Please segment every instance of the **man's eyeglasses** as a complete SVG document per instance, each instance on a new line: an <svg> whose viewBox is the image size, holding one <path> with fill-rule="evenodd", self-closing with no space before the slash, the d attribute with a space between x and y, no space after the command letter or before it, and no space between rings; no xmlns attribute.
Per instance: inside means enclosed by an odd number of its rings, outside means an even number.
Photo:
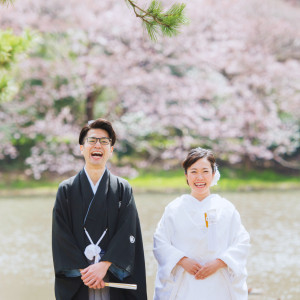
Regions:
<svg viewBox="0 0 300 300"><path fill-rule="evenodd" d="M86 139L87 143L91 145L95 145L97 142L98 141L99 141L101 145L109 145L111 141L111 139L106 137L97 138L95 137L89 137L87 138Z"/></svg>

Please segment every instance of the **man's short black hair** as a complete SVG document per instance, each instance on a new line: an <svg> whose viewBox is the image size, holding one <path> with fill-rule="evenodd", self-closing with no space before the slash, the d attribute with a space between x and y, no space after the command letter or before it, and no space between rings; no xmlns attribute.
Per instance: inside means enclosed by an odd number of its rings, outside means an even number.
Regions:
<svg viewBox="0 0 300 300"><path fill-rule="evenodd" d="M111 146L113 146L115 144L116 140L116 135L111 123L105 119L99 118L98 119L91 121L83 127L80 133L79 138L79 144L82 145L84 144L86 135L90 129L101 129L105 130L108 134L110 139L111 139Z"/></svg>

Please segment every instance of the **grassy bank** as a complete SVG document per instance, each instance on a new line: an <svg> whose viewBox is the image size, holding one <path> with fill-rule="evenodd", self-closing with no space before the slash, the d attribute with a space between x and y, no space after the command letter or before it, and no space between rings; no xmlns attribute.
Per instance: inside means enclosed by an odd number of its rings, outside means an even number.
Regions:
<svg viewBox="0 0 300 300"><path fill-rule="evenodd" d="M290 176L279 174L269 170L259 171L251 171L235 170L226 168L221 170L221 178L217 186L214 187L214 190L239 191L255 190L278 189L300 189L300 176ZM168 190L182 190L188 188L184 176L183 170L177 170L175 171L165 171L140 173L139 177L129 180L134 189L141 190L161 191Z"/></svg>
<svg viewBox="0 0 300 300"><path fill-rule="evenodd" d="M217 186L212 189L215 191L238 191L263 190L300 189L300 176L290 176L279 174L269 170L259 171L248 171L228 169L225 168L221 170L221 178ZM173 171L141 171L139 176L133 179L128 179L135 192L153 191L157 192L180 191L188 189L182 169ZM39 194L55 194L59 183L64 178L57 178L54 180L26 180L22 177L15 176L13 179L10 177L1 176L0 187L0 195L11 194L9 195L16 194L30 195Z"/></svg>

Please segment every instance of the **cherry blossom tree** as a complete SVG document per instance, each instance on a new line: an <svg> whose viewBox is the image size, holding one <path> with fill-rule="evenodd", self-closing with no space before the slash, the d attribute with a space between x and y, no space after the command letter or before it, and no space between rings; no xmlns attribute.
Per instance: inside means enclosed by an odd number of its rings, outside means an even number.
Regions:
<svg viewBox="0 0 300 300"><path fill-rule="evenodd" d="M300 26L299 22L300 8L283 1L273 0L266 3L257 0L241 1L195 0L188 2L186 8L190 24L182 28L182 34L171 39L160 39L155 43L151 42L140 29L140 24L133 18L124 17L129 9L119 1L86 1L70 0L66 3L56 0L50 2L25 0L6 11L0 9L0 23L2 27L13 29L20 32L28 27L38 32L39 40L30 58L22 63L22 90L13 102L2 104L1 120L5 121L13 138L6 143L14 153L11 158L23 157L35 177L39 178L44 171L68 172L81 167L77 160L78 156L77 137L81 125L88 119L105 116L115 124L119 139L113 161L114 165L143 167L157 163L167 168L177 164L191 147L203 146L212 148L221 159L234 163L240 162L275 161L290 166L287 160L299 151L299 73L300 62L299 51ZM26 148L27 156L23 154L22 146ZM170 1L163 1L166 6Z"/></svg>

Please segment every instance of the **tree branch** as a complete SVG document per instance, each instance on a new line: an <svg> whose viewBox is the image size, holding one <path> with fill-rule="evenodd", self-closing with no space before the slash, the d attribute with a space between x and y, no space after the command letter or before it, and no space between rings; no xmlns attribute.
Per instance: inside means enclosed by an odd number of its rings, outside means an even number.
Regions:
<svg viewBox="0 0 300 300"><path fill-rule="evenodd" d="M133 9L136 16L141 19L147 30L149 35L152 40L156 40L157 39L156 35L159 28L163 36L176 36L179 32L179 28L183 25L188 23L188 20L185 16L185 4L174 4L167 12L163 12L162 4L157 0L152 0L147 10L143 9L139 6L132 0L125 0Z"/></svg>
<svg viewBox="0 0 300 300"><path fill-rule="evenodd" d="M13 3L13 0L0 0L0 4L8 4L6 5Z"/></svg>
<svg viewBox="0 0 300 300"><path fill-rule="evenodd" d="M300 170L300 165L296 163L290 162L287 161L280 157L281 156L275 155L274 158L275 161L284 167L297 170Z"/></svg>

